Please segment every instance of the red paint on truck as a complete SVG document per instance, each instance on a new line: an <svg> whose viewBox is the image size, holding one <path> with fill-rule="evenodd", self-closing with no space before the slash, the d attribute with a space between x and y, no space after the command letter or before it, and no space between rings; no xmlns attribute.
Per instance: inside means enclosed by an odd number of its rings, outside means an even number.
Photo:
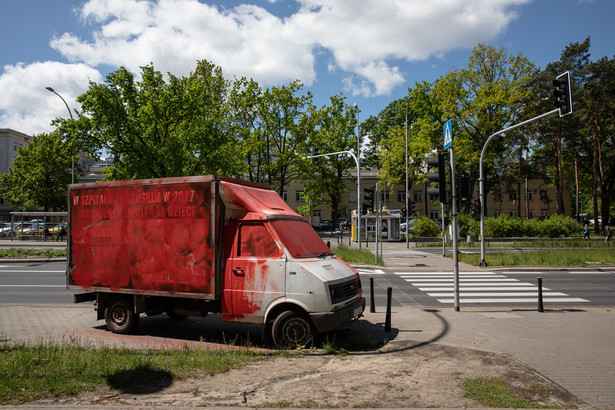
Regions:
<svg viewBox="0 0 615 410"><path fill-rule="evenodd" d="M71 244L70 283L87 289L99 287L108 288L114 291L128 289L143 292L199 293L212 294L214 290L213 279L213 252L209 244L213 239L211 228L211 183L174 180L172 184L160 180L149 183L122 182L89 184L70 189Z"/></svg>

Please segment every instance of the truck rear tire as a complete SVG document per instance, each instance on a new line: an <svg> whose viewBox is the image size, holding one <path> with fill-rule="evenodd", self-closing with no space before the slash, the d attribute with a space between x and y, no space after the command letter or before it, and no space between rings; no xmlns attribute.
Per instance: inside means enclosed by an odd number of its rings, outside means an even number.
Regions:
<svg viewBox="0 0 615 410"><path fill-rule="evenodd" d="M275 320L272 327L272 333L274 344L280 347L284 346L293 347L305 347L313 344L315 336L315 329L310 320L307 316L289 310L281 313Z"/></svg>
<svg viewBox="0 0 615 410"><path fill-rule="evenodd" d="M107 328L114 333L121 334L130 334L136 327L139 320L139 315L134 313L131 304L126 301L126 300L113 300L110 305L105 310L105 319Z"/></svg>

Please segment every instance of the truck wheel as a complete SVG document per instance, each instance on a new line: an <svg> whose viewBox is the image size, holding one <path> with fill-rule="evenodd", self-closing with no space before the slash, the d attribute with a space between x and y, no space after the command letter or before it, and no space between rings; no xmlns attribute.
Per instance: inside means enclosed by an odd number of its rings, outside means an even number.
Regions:
<svg viewBox="0 0 615 410"><path fill-rule="evenodd" d="M314 328L309 318L304 315L298 314L293 311L283 311L275 320L272 327L272 334L275 345L282 346L296 347L298 346L305 347L313 344L315 335Z"/></svg>
<svg viewBox="0 0 615 410"><path fill-rule="evenodd" d="M105 319L107 327L110 330L114 333L123 334L129 334L136 328L139 319L139 315L135 314L130 304L124 300L114 300L105 311Z"/></svg>

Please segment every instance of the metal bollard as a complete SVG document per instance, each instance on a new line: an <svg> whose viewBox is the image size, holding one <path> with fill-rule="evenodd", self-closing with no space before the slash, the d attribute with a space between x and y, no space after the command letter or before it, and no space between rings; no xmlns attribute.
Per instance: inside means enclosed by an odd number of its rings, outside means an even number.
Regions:
<svg viewBox="0 0 615 410"><path fill-rule="evenodd" d="M543 300L542 287L542 277L538 277L538 312L544 312Z"/></svg>
<svg viewBox="0 0 615 410"><path fill-rule="evenodd" d="M376 312L375 307L374 286L374 278L370 278L370 311L371 313L375 313Z"/></svg>
<svg viewBox="0 0 615 410"><path fill-rule="evenodd" d="M385 332L390 332L391 330L391 306L392 292L392 288L388 286L387 291L387 306L385 322Z"/></svg>

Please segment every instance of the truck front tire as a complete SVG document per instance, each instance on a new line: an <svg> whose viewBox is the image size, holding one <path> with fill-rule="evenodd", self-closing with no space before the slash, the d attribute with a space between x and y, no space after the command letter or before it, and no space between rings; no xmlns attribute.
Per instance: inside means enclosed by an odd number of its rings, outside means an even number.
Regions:
<svg viewBox="0 0 615 410"><path fill-rule="evenodd" d="M139 319L139 315L135 314L131 304L124 300L113 300L105 310L105 319L107 328L114 333L121 334L129 334L136 328Z"/></svg>
<svg viewBox="0 0 615 410"><path fill-rule="evenodd" d="M314 343L315 333L315 329L310 320L307 316L289 310L281 313L275 320L272 327L272 334L274 343L278 346L297 347L303 347L308 346Z"/></svg>

